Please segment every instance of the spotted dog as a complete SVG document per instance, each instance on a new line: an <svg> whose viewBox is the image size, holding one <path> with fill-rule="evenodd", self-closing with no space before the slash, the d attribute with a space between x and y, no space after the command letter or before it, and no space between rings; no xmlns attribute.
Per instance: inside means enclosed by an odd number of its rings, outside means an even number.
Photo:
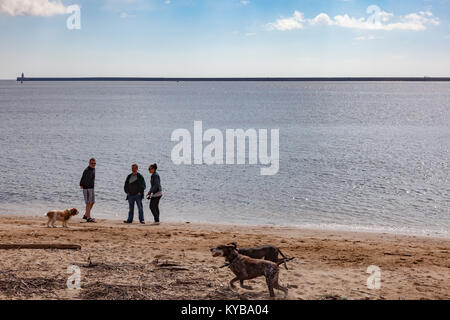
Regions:
<svg viewBox="0 0 450 320"><path fill-rule="evenodd" d="M261 276L265 276L270 296L271 297L275 297L274 290L275 288L284 292L286 297L289 290L278 283L279 271L279 264L283 263L284 259L278 262L277 263L265 260L255 259L239 254L235 247L231 245L220 245L218 247L210 249L213 257L224 256L229 268L237 276L230 281L230 286L233 290L235 288L234 284L236 281L240 281L240 287L247 289L251 289L251 287L244 285L244 280L249 280Z"/></svg>

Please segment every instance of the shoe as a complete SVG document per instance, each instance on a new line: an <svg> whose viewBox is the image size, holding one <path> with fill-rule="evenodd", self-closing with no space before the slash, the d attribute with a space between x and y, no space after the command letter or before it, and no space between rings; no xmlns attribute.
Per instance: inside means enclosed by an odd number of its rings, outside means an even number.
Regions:
<svg viewBox="0 0 450 320"><path fill-rule="evenodd" d="M145 224L145 221L140 221L141 224Z"/></svg>
<svg viewBox="0 0 450 320"><path fill-rule="evenodd" d="M82 218L82 219L87 220L88 220L87 216L85 214Z"/></svg>
<svg viewBox="0 0 450 320"><path fill-rule="evenodd" d="M126 220L122 222L126 224L130 224L133 223Z"/></svg>
<svg viewBox="0 0 450 320"><path fill-rule="evenodd" d="M96 223L96 220L93 218L88 218L86 221L86 222L91 223Z"/></svg>
<svg viewBox="0 0 450 320"><path fill-rule="evenodd" d="M155 222L151 224L155 226L157 225L161 225L160 224L159 222Z"/></svg>

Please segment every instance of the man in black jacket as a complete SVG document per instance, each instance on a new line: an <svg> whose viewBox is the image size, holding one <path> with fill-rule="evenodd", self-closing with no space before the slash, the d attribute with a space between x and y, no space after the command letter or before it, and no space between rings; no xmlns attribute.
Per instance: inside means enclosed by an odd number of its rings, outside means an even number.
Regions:
<svg viewBox="0 0 450 320"><path fill-rule="evenodd" d="M89 161L89 165L84 171L82 177L80 181L80 187L83 191L84 198L86 206L86 211L83 217L87 222L95 222L95 219L91 218L91 211L95 201L94 187L95 181L95 171L96 161L93 157Z"/></svg>
<svg viewBox="0 0 450 320"><path fill-rule="evenodd" d="M128 219L123 223L132 223L134 216L134 204L136 203L138 207L139 213L139 219L141 224L144 224L144 213L143 209L142 200L144 196L144 192L146 188L145 178L138 172L138 164L133 164L131 168L133 172L127 176L124 187L124 190L127 195L127 199L129 203L129 210Z"/></svg>

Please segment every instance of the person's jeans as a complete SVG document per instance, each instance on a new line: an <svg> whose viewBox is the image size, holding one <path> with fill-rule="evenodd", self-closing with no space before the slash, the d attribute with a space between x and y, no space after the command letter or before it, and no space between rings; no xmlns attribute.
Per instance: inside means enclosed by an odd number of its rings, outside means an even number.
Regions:
<svg viewBox="0 0 450 320"><path fill-rule="evenodd" d="M127 222L132 222L134 217L134 204L136 203L138 208L139 214L139 220L142 222L144 222L144 214L142 202L142 196L140 195L129 195L128 197L129 207L129 211L128 218Z"/></svg>
<svg viewBox="0 0 450 320"><path fill-rule="evenodd" d="M159 210L159 202L161 198L161 196L157 197L152 197L150 203L150 209L154 217L154 221L157 222L159 222L160 211Z"/></svg>

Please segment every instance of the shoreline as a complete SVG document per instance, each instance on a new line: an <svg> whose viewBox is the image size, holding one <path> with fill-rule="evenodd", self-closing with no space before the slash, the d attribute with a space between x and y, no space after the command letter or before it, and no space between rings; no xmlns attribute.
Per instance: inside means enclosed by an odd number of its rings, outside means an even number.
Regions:
<svg viewBox="0 0 450 320"><path fill-rule="evenodd" d="M254 228L262 228L267 227L272 228L301 230L317 232L355 233L380 235L403 236L408 236L429 239L433 239L450 240L450 235L442 234L442 231L432 230L401 229L392 227L390 229L386 227L372 227L360 225L352 226L340 224L315 224L311 223L303 225L293 223L289 225L287 224L241 222L237 223L224 221L220 222L202 221L194 219L170 219L170 216L166 221L162 221L166 224L180 224L189 223L210 226L214 226L218 225ZM40 218L45 215L33 214L18 214L4 213L0 212L0 219L4 217L7 218ZM116 216L112 217L106 216L104 214L94 215L95 219L105 221L122 221L126 218L126 214L123 214L123 217ZM148 219L147 224L152 218L150 212L147 216Z"/></svg>
<svg viewBox="0 0 450 320"><path fill-rule="evenodd" d="M374 230L353 230L313 227L306 227L295 225L289 226L285 225L244 223L221 222L213 223L215 222L183 221L169 220L160 222L162 226L170 228L196 226L202 229L215 230L241 229L254 230L271 230L279 232L287 232L288 234L297 233L314 234L321 236L333 234L339 236L346 236L350 238L355 237L363 237L374 238L378 237L399 238L406 238L441 241L440 240L450 242L450 238L442 237L431 235L410 234L378 231ZM140 225L137 216L131 225L125 225L123 222L124 218L102 217L97 217L97 223L89 224L90 226L112 226L117 227L126 226L141 228L150 227L152 222L147 220L145 225ZM35 215L28 216L26 215L0 214L0 224L4 219L9 220L28 220L40 222L46 221L46 218ZM71 219L69 223L76 227L78 222L84 224L79 216L74 219ZM57 227L61 226L56 222Z"/></svg>
<svg viewBox="0 0 450 320"><path fill-rule="evenodd" d="M43 81L119 81L129 81L174 82L356 82L400 82L450 82L450 77L23 77L17 77L16 82Z"/></svg>
<svg viewBox="0 0 450 320"><path fill-rule="evenodd" d="M82 247L80 251L45 249L0 250L0 299L220 299L269 299L263 277L248 281L254 290L248 290L237 287L234 292L227 286L233 275L228 268L221 268L224 258L213 258L209 249L218 245L236 242L242 247L262 245L268 243L276 245L285 255L296 259L288 263L289 270L280 267L280 282L289 288L289 299L450 299L450 281L448 277L450 256L450 240L415 236L302 229L291 227L263 226L248 226L229 224L189 223L163 223L159 226L134 224L125 226L121 221L100 219L95 223L83 223L79 217L71 220L68 228L45 228L45 217L1 216L0 217L0 243L5 244L29 243L76 244ZM66 289L67 269L71 264L81 268L81 290ZM381 269L381 289L367 289L367 268L373 264ZM285 299L281 292L276 292L278 299Z"/></svg>

